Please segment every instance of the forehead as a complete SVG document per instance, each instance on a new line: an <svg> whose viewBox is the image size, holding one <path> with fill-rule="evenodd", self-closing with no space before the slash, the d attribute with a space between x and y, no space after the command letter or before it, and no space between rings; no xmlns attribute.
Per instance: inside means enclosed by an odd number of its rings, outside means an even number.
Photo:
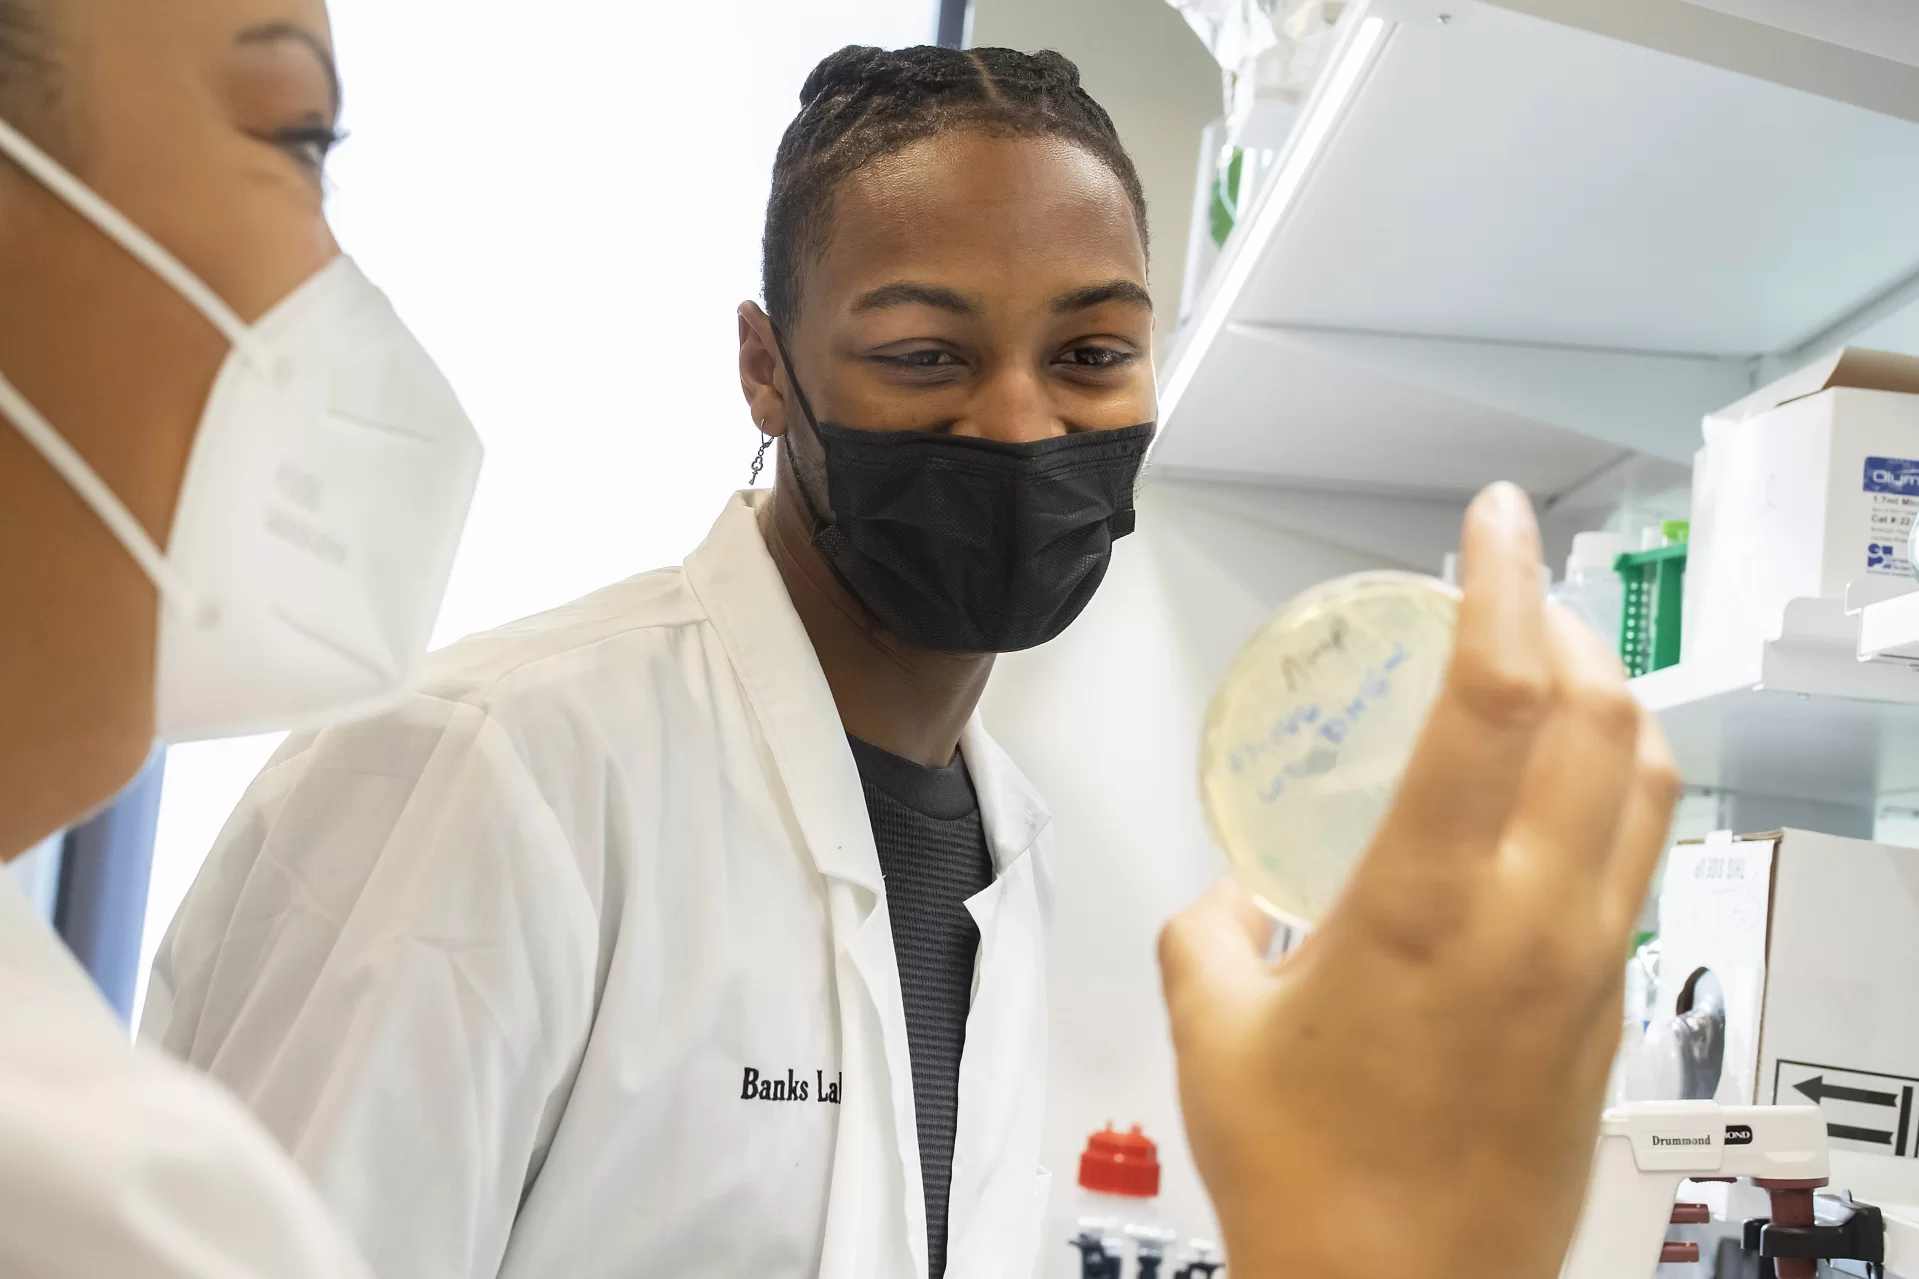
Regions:
<svg viewBox="0 0 1919 1279"><path fill-rule="evenodd" d="M242 32L284 25L313 35L323 46L331 41L326 0L56 0L29 0L29 6L57 19L56 30L61 42L77 45L73 52L91 58L114 58L117 53L141 54L151 62L167 60L183 70L229 53Z"/></svg>
<svg viewBox="0 0 1919 1279"><path fill-rule="evenodd" d="M824 249L807 274L806 303L837 309L873 285L907 277L987 296L1051 298L1092 281L1145 280L1147 262L1127 190L1102 160L1079 146L1057 138L1004 137L963 130L935 136L866 165L842 182L835 194Z"/></svg>

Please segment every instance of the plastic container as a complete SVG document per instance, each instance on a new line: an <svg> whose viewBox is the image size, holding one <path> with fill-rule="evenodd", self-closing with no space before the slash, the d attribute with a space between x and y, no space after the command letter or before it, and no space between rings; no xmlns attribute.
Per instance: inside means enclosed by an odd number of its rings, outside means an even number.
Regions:
<svg viewBox="0 0 1919 1279"><path fill-rule="evenodd" d="M1171 1273L1171 1279L1210 1279L1224 1267L1223 1255L1219 1246L1214 1240L1194 1238L1187 1241L1176 1257L1176 1267Z"/></svg>
<svg viewBox="0 0 1919 1279"><path fill-rule="evenodd" d="M1611 646L1617 647L1620 639L1626 587L1615 569L1617 558L1628 550L1627 538L1622 534L1595 531L1578 533L1574 538L1563 581L1550 588L1549 597L1579 617Z"/></svg>
<svg viewBox="0 0 1919 1279"><path fill-rule="evenodd" d="M1156 1146L1136 1124L1127 1133L1118 1132L1110 1125L1090 1136L1080 1159L1077 1187L1067 1211L1066 1257L1063 1263L1051 1266L1049 1273L1067 1279L1117 1279L1138 1272L1137 1254L1144 1249L1163 1252L1176 1237L1159 1215L1157 1202L1161 1171ZM1158 1269L1159 1279L1169 1279L1167 1270ZM1129 1258L1135 1260L1131 1270L1126 1269Z"/></svg>
<svg viewBox="0 0 1919 1279"><path fill-rule="evenodd" d="M1648 1043L1655 1010L1661 947L1656 939L1648 937L1641 941L1626 964L1621 1042L1610 1074L1606 1103L1608 1107L1639 1101L1658 1099L1657 1074L1648 1075L1647 1053L1653 1046Z"/></svg>
<svg viewBox="0 0 1919 1279"><path fill-rule="evenodd" d="M1134 1264L1133 1279L1171 1279L1171 1268L1176 1258L1177 1232L1169 1227L1141 1222L1127 1225L1123 1230L1129 1242Z"/></svg>
<svg viewBox="0 0 1919 1279"><path fill-rule="evenodd" d="M1201 799L1211 830L1240 879L1267 910L1291 924L1312 925L1333 904L1380 822L1435 699L1451 653L1460 593L1436 579L1408 573L1379 572L1348 576L1313 588L1292 600L1241 650L1216 693L1204 723L1201 754Z"/></svg>

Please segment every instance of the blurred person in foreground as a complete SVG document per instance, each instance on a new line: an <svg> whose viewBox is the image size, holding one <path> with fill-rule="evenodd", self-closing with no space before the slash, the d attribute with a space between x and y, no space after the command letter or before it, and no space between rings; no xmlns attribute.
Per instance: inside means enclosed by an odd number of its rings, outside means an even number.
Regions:
<svg viewBox="0 0 1919 1279"><path fill-rule="evenodd" d="M478 469L479 445L444 380L332 238L322 212L322 171L340 104L325 10L320 0L0 0L0 861L9 860L106 801L140 769L155 742L314 723L390 697L419 658ZM363 1279L367 1272L321 1200L270 1136L222 1089L154 1052L138 1049L61 943L0 870L0 1275L22 1279Z"/></svg>

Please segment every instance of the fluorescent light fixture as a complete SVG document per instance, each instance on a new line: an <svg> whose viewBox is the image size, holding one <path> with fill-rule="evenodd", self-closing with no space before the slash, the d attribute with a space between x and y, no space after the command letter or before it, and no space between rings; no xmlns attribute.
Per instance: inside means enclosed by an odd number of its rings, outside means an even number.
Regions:
<svg viewBox="0 0 1919 1279"><path fill-rule="evenodd" d="M1208 349L1214 344L1271 239L1297 202L1307 179L1383 45L1391 26L1385 19L1366 16L1343 49L1331 72L1320 82L1287 143L1286 150L1253 217L1236 234L1192 326L1174 356L1167 380L1161 389L1159 415L1162 425L1170 422Z"/></svg>

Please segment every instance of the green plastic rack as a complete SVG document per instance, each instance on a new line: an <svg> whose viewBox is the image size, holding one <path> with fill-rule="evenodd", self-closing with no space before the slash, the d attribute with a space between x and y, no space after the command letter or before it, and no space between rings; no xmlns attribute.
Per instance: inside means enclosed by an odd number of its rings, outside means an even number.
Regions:
<svg viewBox="0 0 1919 1279"><path fill-rule="evenodd" d="M1618 555L1614 567L1625 585L1619 650L1630 676L1638 677L1679 663L1684 585L1688 543L1681 541L1669 546Z"/></svg>

